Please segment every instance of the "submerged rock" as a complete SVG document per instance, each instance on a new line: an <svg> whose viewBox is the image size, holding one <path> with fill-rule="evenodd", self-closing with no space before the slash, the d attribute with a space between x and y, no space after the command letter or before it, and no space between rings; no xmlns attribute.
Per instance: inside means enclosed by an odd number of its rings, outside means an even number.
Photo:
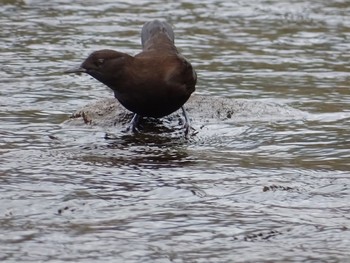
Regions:
<svg viewBox="0 0 350 263"><path fill-rule="evenodd" d="M218 124L223 122L258 121L273 121L300 118L304 117L305 113L285 105L262 101L239 99L235 99L207 96L196 95L191 97L185 106L190 118L193 129L192 135L195 134L205 126L213 123ZM84 125L97 126L114 132L125 131L134 114L127 110L114 98L106 98L90 103L77 111L63 124L78 126ZM181 128L183 123L183 118L181 110L161 119L147 118L143 118L140 124L140 131L144 132L167 133L181 132Z"/></svg>

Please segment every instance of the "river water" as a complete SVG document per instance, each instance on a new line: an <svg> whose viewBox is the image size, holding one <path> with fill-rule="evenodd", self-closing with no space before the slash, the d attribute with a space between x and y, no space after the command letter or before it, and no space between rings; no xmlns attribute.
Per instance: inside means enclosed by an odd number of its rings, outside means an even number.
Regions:
<svg viewBox="0 0 350 263"><path fill-rule="evenodd" d="M1 87L0 97L0 262L350 262L350 88L350 2L346 0L266 0L142 1L80 0L74 1L2 0L0 8L0 68ZM63 71L80 63L92 51L108 47L135 55L140 49L140 30L144 22L153 19L167 19L174 27L177 46L192 63L198 74L197 95L247 101L240 114L224 121L219 120L189 140L159 140L157 136L119 135L113 141L104 139L104 129L100 127L64 125L73 112L89 103L112 96L108 88L87 76L66 76Z"/></svg>

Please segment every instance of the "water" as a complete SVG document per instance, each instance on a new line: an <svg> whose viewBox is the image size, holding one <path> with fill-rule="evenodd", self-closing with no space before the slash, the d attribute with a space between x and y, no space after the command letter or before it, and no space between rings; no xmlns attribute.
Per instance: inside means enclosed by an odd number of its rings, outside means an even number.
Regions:
<svg viewBox="0 0 350 263"><path fill-rule="evenodd" d="M346 0L330 1L265 1L146 1L70 1L2 0L0 8L1 121L0 132L0 262L348 262L350 257L349 191L350 101L350 2ZM174 26L177 45L195 67L199 78L196 95L231 99L243 107L241 111L225 121L211 119L203 130L194 123L199 134L188 141L148 134L133 135L117 134L114 140L104 140L105 129L101 127L75 126L63 124L75 110L100 99L113 96L107 88L87 76L67 76L60 72L80 63L90 52L103 48L110 48L133 54L140 51L140 30L144 22L156 18L166 19Z"/></svg>

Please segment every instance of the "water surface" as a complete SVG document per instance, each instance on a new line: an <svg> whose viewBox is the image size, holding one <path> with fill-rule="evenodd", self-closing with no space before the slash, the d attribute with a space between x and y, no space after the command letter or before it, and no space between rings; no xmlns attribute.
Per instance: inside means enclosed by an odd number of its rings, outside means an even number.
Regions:
<svg viewBox="0 0 350 263"><path fill-rule="evenodd" d="M350 89L350 4L348 0L328 1L265 1L155 1L73 1L5 0L0 7L1 122L0 131L0 261L5 262L348 262L350 256L349 203ZM86 104L113 95L107 88L87 76L66 76L60 72L80 63L90 52L107 47L135 55L140 50L140 30L143 24L152 19L166 19L174 26L177 46L196 68L199 77L196 94L249 101L240 113L227 120L211 123L195 137L188 141L147 134L118 134L114 140L104 140L104 128L85 126L74 127L62 124L73 112ZM296 114L286 115L285 107L295 110Z"/></svg>

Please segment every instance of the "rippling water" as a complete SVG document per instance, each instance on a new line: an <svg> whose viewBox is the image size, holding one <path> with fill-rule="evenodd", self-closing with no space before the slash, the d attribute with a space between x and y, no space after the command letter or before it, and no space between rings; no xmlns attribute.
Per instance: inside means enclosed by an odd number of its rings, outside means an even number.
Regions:
<svg viewBox="0 0 350 263"><path fill-rule="evenodd" d="M1 37L0 150L0 262L349 262L350 226L349 220L350 186L350 109L350 4L349 0L289 1L261 0L249 1L136 1L76 1L2 0L0 8ZM215 121L189 142L160 138L154 135L120 135L113 141L104 140L104 128L66 126L62 124L73 112L86 104L112 95L107 88L87 76L75 77L63 75L62 71L81 62L91 52L98 49L109 48L135 54L140 51L140 29L145 21L164 18L174 25L177 45L198 71L197 94L249 101L239 114L226 121ZM285 106L295 110L294 116L285 114Z"/></svg>

